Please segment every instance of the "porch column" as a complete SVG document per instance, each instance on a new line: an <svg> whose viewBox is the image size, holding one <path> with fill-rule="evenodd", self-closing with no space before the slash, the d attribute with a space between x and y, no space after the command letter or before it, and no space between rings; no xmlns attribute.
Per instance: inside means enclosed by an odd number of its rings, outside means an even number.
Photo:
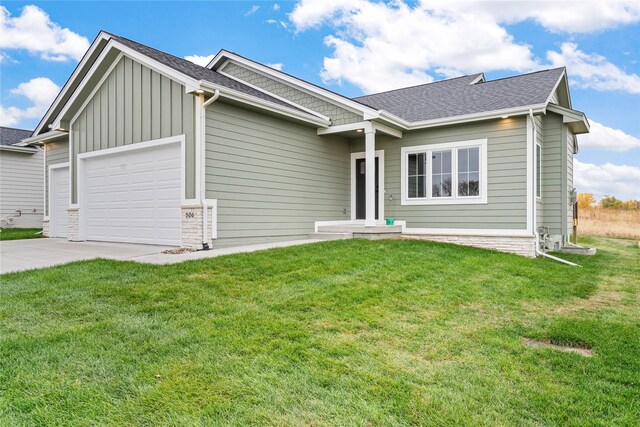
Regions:
<svg viewBox="0 0 640 427"><path fill-rule="evenodd" d="M366 207L365 226L376 226L375 211L375 189L376 185L375 178L375 130L369 122L365 128L365 159L366 167L365 174L366 184L365 188L366 200Z"/></svg>

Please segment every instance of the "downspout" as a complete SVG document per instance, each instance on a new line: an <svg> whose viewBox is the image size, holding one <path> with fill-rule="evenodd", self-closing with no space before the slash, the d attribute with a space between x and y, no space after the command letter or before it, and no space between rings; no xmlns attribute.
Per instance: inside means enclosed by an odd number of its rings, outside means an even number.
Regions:
<svg viewBox="0 0 640 427"><path fill-rule="evenodd" d="M200 129L199 131L201 136L200 157L200 201L202 208L202 250L209 250L208 235L207 231L208 227L208 207L206 201L206 172L205 168L206 164L206 108L218 99L220 93L218 89L215 89L213 96L206 101L204 101L204 94L199 94L201 107L200 116Z"/></svg>
<svg viewBox="0 0 640 427"><path fill-rule="evenodd" d="M529 110L529 115L532 125L533 156L534 160L533 174L532 178L533 180L532 205L533 209L532 222L533 222L532 227L534 231L535 239L535 250L536 254L568 265L580 267L580 265L571 262L549 254L540 250L540 236L538 232L537 225L537 157L536 142L537 130L532 109Z"/></svg>

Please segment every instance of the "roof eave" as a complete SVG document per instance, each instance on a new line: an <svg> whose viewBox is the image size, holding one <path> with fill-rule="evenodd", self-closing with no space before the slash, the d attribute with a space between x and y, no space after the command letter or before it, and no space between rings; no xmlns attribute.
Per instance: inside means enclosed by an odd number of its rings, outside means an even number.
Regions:
<svg viewBox="0 0 640 427"><path fill-rule="evenodd" d="M584 134L590 132L590 125L588 120L586 116L583 112L577 110L571 109L554 104L549 104L546 108L550 111L559 114L563 116L563 123L567 124L571 129L574 134Z"/></svg>
<svg viewBox="0 0 640 427"><path fill-rule="evenodd" d="M15 144L13 145L0 145L0 150L6 151L17 152L25 153L29 153L33 154L38 152L38 149L34 147L30 147L18 146Z"/></svg>
<svg viewBox="0 0 640 427"><path fill-rule="evenodd" d="M37 135L24 139L14 146L21 147L29 147L27 146L42 144L66 137L68 136L68 132L54 130L38 135Z"/></svg>

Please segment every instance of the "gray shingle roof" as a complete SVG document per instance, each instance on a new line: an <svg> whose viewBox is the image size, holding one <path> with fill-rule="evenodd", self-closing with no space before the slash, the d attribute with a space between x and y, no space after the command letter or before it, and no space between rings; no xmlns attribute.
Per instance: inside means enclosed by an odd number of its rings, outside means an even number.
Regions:
<svg viewBox="0 0 640 427"><path fill-rule="evenodd" d="M410 122L437 119L539 104L545 103L565 69L561 67L517 76L471 84L480 74L471 75L422 85L354 98L355 100L376 109L384 110Z"/></svg>
<svg viewBox="0 0 640 427"><path fill-rule="evenodd" d="M134 50L196 80L203 80L273 103L303 112L308 113L289 103L268 95L263 92L241 83L224 75L186 60L139 43L110 33L108 33L113 39Z"/></svg>
<svg viewBox="0 0 640 427"><path fill-rule="evenodd" d="M19 129L7 127L0 127L0 145L12 145L17 143L26 138L31 136L33 131L29 130Z"/></svg>

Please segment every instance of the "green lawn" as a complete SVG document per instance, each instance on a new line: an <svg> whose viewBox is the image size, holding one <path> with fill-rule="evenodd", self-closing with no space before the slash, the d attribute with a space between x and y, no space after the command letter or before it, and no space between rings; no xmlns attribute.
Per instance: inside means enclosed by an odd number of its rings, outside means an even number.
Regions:
<svg viewBox="0 0 640 427"><path fill-rule="evenodd" d="M27 239L38 238L42 237L41 229L35 228L4 228L0 230L0 240L12 240Z"/></svg>
<svg viewBox="0 0 640 427"><path fill-rule="evenodd" d="M107 425L291 425L407 425L637 425L640 414L640 249L633 241L599 239L585 242L600 248L595 257L565 256L584 267L575 268L544 259L533 260L483 250L417 241L337 241L161 266L100 260L2 276L0 290L0 425ZM592 347L593 358L522 345L523 337Z"/></svg>

